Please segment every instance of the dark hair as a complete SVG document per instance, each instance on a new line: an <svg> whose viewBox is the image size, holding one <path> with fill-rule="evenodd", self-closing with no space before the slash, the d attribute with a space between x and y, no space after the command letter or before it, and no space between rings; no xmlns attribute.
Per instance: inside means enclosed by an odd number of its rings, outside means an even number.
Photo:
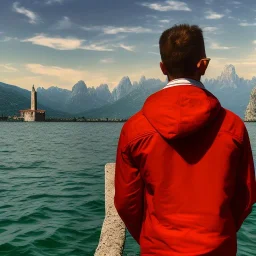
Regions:
<svg viewBox="0 0 256 256"><path fill-rule="evenodd" d="M199 27L195 25L182 24L180 25L176 25L169 29L163 32L161 36L159 41L160 53L162 61L165 65L168 72L172 77L177 78L187 76L193 76L196 70L196 65L200 59L205 58L205 51L204 40L202 31Z"/></svg>

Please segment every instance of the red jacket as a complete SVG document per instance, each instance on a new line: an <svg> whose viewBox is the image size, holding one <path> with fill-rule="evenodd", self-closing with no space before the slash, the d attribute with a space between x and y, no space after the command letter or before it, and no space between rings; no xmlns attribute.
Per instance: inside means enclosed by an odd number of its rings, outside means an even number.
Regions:
<svg viewBox="0 0 256 256"><path fill-rule="evenodd" d="M252 210L252 206L256 201L256 187L254 166L250 143L246 128L242 120L233 113L221 107L219 101L209 91L190 85L181 85L161 90L148 97L144 104L143 108L126 122L121 130L116 157L115 188L115 207L130 233L140 245L142 255L174 256L179 255L193 256L198 255L231 256L236 255L237 248L236 233L245 219Z"/></svg>

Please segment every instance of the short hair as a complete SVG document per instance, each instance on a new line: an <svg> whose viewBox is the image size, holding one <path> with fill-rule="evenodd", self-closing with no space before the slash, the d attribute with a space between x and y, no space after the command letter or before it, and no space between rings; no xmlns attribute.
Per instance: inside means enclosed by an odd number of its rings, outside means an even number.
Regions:
<svg viewBox="0 0 256 256"><path fill-rule="evenodd" d="M160 52L161 58L168 72L172 77L176 78L194 75L197 68L196 66L199 60L206 57L205 54L205 50L203 34L202 30L196 25L180 24L182 25L176 25L169 29L163 32L160 38L159 43Z"/></svg>

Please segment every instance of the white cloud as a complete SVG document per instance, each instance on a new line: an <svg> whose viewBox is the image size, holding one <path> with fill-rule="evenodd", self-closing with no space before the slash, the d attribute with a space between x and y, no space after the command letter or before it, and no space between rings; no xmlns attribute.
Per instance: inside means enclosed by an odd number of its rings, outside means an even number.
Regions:
<svg viewBox="0 0 256 256"><path fill-rule="evenodd" d="M141 5L157 11L163 11L161 12L168 11L191 11L191 10L185 2L177 1L166 1L163 3L142 3Z"/></svg>
<svg viewBox="0 0 256 256"><path fill-rule="evenodd" d="M164 23L170 23L170 20L165 19L163 20L159 20L159 22Z"/></svg>
<svg viewBox="0 0 256 256"><path fill-rule="evenodd" d="M72 50L81 48L82 44L83 44L84 40L82 40L74 38L70 38L52 37L47 37L47 36L43 34L42 34L37 35L37 36L23 40L22 42L31 42L32 44L39 45L55 49L60 50Z"/></svg>
<svg viewBox="0 0 256 256"><path fill-rule="evenodd" d="M209 5L213 3L214 0L205 0L205 3Z"/></svg>
<svg viewBox="0 0 256 256"><path fill-rule="evenodd" d="M59 77L57 78L67 77L71 77L69 76L76 78L76 80L81 78L83 72L81 71L68 68L63 68L55 66L46 66L39 64L27 64L25 65L26 69L35 74L50 76Z"/></svg>
<svg viewBox="0 0 256 256"><path fill-rule="evenodd" d="M16 68L11 65L13 64L0 64L0 72L8 73L12 72L16 72L19 70L17 69Z"/></svg>
<svg viewBox="0 0 256 256"><path fill-rule="evenodd" d="M147 18L159 19L158 18L158 16L149 14L148 14L144 16L148 17ZM145 18L143 17L139 17L143 19Z"/></svg>
<svg viewBox="0 0 256 256"><path fill-rule="evenodd" d="M242 23L239 23L240 26L256 26L256 23L240 22Z"/></svg>
<svg viewBox="0 0 256 256"><path fill-rule="evenodd" d="M135 47L134 46L130 46L122 44L121 43L118 47L122 48L123 49L128 51L133 52L135 51Z"/></svg>
<svg viewBox="0 0 256 256"><path fill-rule="evenodd" d="M37 24L40 20L39 16L34 12L21 6L20 5L18 2L14 2L13 5L13 11L17 12L17 13L25 15L29 20L29 23L33 24Z"/></svg>
<svg viewBox="0 0 256 256"><path fill-rule="evenodd" d="M232 1L233 4L238 5L243 4L241 2L237 1Z"/></svg>
<svg viewBox="0 0 256 256"><path fill-rule="evenodd" d="M65 1L63 0L46 0L46 2L45 2L47 5L51 5L57 3L61 4Z"/></svg>
<svg viewBox="0 0 256 256"><path fill-rule="evenodd" d="M107 47L100 44L92 44L94 43L91 44L82 46L81 48L80 46L80 49L94 51L113 51L113 49Z"/></svg>
<svg viewBox="0 0 256 256"><path fill-rule="evenodd" d="M225 9L225 13L228 14L232 13L233 12L229 9Z"/></svg>
<svg viewBox="0 0 256 256"><path fill-rule="evenodd" d="M0 42L8 42L12 40L19 40L16 38L14 38L6 36L4 37L2 38L4 39L0 39Z"/></svg>
<svg viewBox="0 0 256 256"><path fill-rule="evenodd" d="M106 34L110 34L127 33L147 33L152 31L151 29L140 27L141 26L135 27L113 27L109 26L111 27L107 27L103 29L104 33Z"/></svg>
<svg viewBox="0 0 256 256"><path fill-rule="evenodd" d="M218 50L227 50L232 49L237 47L223 46L222 46L217 43L212 43L210 47L211 49Z"/></svg>
<svg viewBox="0 0 256 256"><path fill-rule="evenodd" d="M56 25L55 24L55 29L63 30L66 29L70 29L72 27L72 23L69 17L65 16L59 21L58 21Z"/></svg>
<svg viewBox="0 0 256 256"><path fill-rule="evenodd" d="M101 84L106 83L110 86L115 86L110 79L108 71L105 75L102 71L98 70L94 72L83 68L76 69L56 66L48 66L37 63L29 63L24 65L27 71L31 72L35 76L32 76L28 73L24 78L23 74L22 78L16 79L14 84L24 84L25 88L29 84L38 84L50 86L54 84L63 86L67 88L72 88L70 87L80 80L84 80L87 86L97 86ZM9 81L14 81L13 78ZM31 79L27 79L29 76Z"/></svg>
<svg viewBox="0 0 256 256"><path fill-rule="evenodd" d="M220 19L224 17L224 16L225 15L221 14L211 11L207 11L206 14L205 18L208 19Z"/></svg>
<svg viewBox="0 0 256 256"><path fill-rule="evenodd" d="M98 51L113 51L112 49L108 48L105 46L101 46L98 44L90 44L86 45L84 44L85 40L83 40L75 38L71 38L53 37L47 37L49 36L42 34L40 34L33 37L21 41L24 42L30 42L35 45L38 45L47 47L58 50L73 50L80 49Z"/></svg>
<svg viewBox="0 0 256 256"><path fill-rule="evenodd" d="M216 27L212 27L211 26L203 28L203 31L207 33L212 33L217 31L219 29Z"/></svg>
<svg viewBox="0 0 256 256"><path fill-rule="evenodd" d="M115 60L111 58L105 58L107 59L102 59L101 58L100 63L106 64L110 64L115 62Z"/></svg>
<svg viewBox="0 0 256 256"><path fill-rule="evenodd" d="M89 27L87 26L83 26L82 29L88 31L103 31L104 34L109 34L109 35L121 33L148 33L152 32L152 30L148 28L140 27L142 26L132 27L123 27L105 26L93 26Z"/></svg>
<svg viewBox="0 0 256 256"><path fill-rule="evenodd" d="M150 51L149 53L148 51L148 53L160 56L160 53Z"/></svg>

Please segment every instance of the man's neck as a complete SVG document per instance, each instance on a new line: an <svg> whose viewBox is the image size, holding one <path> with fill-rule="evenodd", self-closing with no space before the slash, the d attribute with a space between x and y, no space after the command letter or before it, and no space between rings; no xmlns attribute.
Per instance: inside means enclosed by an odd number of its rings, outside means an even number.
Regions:
<svg viewBox="0 0 256 256"><path fill-rule="evenodd" d="M168 82L171 82L172 80L184 78L185 79L191 79L197 81L199 81L200 83L201 76L188 76L176 77L172 77L168 76Z"/></svg>

